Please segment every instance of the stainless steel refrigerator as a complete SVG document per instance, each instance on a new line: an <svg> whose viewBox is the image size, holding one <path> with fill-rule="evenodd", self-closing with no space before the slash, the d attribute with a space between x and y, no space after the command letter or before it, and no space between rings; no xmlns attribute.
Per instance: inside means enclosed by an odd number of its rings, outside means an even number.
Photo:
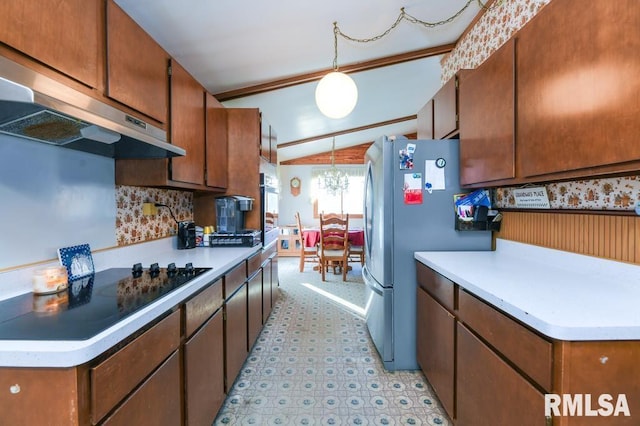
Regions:
<svg viewBox="0 0 640 426"><path fill-rule="evenodd" d="M417 369L416 352L416 279L414 252L439 250L448 251L491 250L491 231L455 231L454 195L467 192L459 188L459 140L415 140L381 137L374 142L365 154L366 170L364 204L365 250L365 264L363 274L367 294L366 305L366 320L369 332L387 370Z"/></svg>

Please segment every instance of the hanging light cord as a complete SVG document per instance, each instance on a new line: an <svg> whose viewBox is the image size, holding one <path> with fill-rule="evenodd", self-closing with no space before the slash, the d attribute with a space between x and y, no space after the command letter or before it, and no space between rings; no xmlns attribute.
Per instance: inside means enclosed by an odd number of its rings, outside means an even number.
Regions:
<svg viewBox="0 0 640 426"><path fill-rule="evenodd" d="M487 6L488 1L484 2L481 0L468 0L464 6L453 15L441 21L431 22L421 20L405 12L405 7L400 8L400 13L394 23L387 29L383 32L375 36L368 38L358 38L352 37L342 32L338 26L337 21L333 23L334 27L334 54L333 67L334 71L338 71L338 49L337 45L338 35L349 41L360 43L367 43L376 41L386 36L400 24L402 20L407 20L408 22L421 25L427 28L432 28L450 23L460 16L465 10L469 8L472 3L477 2L482 9L487 10L491 10L502 4L504 0L498 0L492 6Z"/></svg>

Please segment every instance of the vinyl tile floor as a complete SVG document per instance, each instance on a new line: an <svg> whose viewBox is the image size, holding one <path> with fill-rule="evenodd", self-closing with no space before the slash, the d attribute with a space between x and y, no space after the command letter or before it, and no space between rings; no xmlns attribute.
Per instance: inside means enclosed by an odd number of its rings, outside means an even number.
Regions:
<svg viewBox="0 0 640 426"><path fill-rule="evenodd" d="M322 282L318 273L311 271L311 264L306 264L304 273L298 272L298 258L279 258L280 296L215 420L215 425L452 425L421 371L386 371L370 338L363 315L365 295L360 266L356 265L348 274L346 283L341 280L341 275L327 274L327 281Z"/></svg>

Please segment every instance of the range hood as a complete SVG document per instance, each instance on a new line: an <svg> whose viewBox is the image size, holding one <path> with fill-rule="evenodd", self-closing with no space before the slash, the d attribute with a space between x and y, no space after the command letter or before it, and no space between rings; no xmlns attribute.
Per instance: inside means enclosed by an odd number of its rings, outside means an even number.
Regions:
<svg viewBox="0 0 640 426"><path fill-rule="evenodd" d="M186 150L166 142L166 132L118 109L1 56L0 58L0 132L27 139L113 158L141 159L146 158L168 158L186 155Z"/></svg>

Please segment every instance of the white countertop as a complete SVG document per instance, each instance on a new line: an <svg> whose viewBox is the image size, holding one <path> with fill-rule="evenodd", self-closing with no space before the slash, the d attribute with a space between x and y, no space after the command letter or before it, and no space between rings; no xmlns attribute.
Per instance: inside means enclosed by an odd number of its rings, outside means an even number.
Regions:
<svg viewBox="0 0 640 426"><path fill-rule="evenodd" d="M481 299L496 307L551 338L573 341L610 340L640 340L640 266L498 239L496 251L472 252L415 252L415 259L445 276Z"/></svg>
<svg viewBox="0 0 640 426"><path fill-rule="evenodd" d="M146 269L152 262L157 262L162 266L174 261L179 267L191 261L195 267L211 267L211 270L134 313L90 339L79 341L42 341L2 340L0 344L0 366L27 367L69 367L82 364L94 358L140 329L198 291L252 254L262 249L261 245L250 248L221 248L201 247L185 250L176 250L174 237L100 252L92 254L96 272L113 267L129 267L140 261ZM30 277L33 268L0 273L0 300L31 291ZM15 285L16 280L26 280L26 285Z"/></svg>

